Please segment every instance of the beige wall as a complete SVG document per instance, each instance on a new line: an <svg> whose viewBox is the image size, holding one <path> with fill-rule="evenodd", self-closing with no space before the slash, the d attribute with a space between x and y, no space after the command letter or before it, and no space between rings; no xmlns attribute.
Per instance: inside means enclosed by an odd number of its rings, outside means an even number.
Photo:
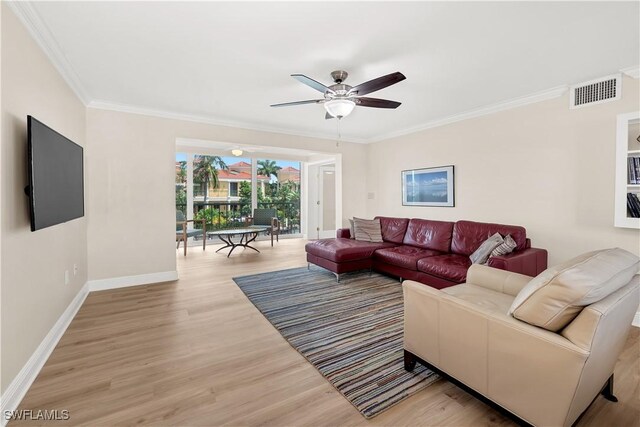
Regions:
<svg viewBox="0 0 640 427"><path fill-rule="evenodd" d="M341 153L343 165L343 216L392 215L452 220L465 219L520 224L526 226L535 246L548 248L552 264L589 249L616 245L638 253L639 231L613 228L613 180L616 114L638 110L638 82L625 77L622 101L576 110L568 110L568 96L369 145L342 143L339 148L331 141L84 108L4 2L1 6L2 61L0 65L2 144L0 152L1 226L1 300L2 388L3 392L86 281L176 270L173 227L175 219L175 145L177 137ZM36 117L85 147L85 197L86 217L32 233L29 229L27 199L22 191L26 183L26 114ZM456 165L456 208L401 207L400 170L450 164ZM80 273L64 286L64 270L72 271L76 263ZM366 200L367 191L375 193L375 200Z"/></svg>
<svg viewBox="0 0 640 427"><path fill-rule="evenodd" d="M87 220L83 218L34 232L30 232L28 201L23 190L28 183L27 166L27 139L26 116L32 115L81 145L85 146L85 109L13 13L3 1L2 7L1 44L2 55L1 86L2 141L1 150L1 231L2 235L1 294L1 372L2 376L1 387L3 393L86 281L87 277ZM64 284L64 270L70 270L71 280L69 286ZM79 267L78 276L73 276L73 264Z"/></svg>
<svg viewBox="0 0 640 427"><path fill-rule="evenodd" d="M342 153L345 165L344 174L343 208L346 216L365 215L365 185L366 145L343 143L338 148L333 141L219 126L89 108L87 112L87 135L90 145L87 156L88 187L102 190L89 193L87 202L89 220L88 227L89 279L93 280L170 271L174 271L176 266L174 226L175 216L175 151L176 138L209 140L243 144L252 144Z"/></svg>
<svg viewBox="0 0 640 427"><path fill-rule="evenodd" d="M463 219L524 225L535 246L548 249L551 265L585 251L600 248L618 246L638 254L640 241L639 231L613 227L614 209L614 185L616 114L639 110L638 81L624 76L622 100L569 111L568 94L559 98L460 122L376 143L369 147L367 192L375 192L375 199L367 201L367 215L389 215L447 220ZM402 207L401 202L401 170L455 164L455 207Z"/></svg>

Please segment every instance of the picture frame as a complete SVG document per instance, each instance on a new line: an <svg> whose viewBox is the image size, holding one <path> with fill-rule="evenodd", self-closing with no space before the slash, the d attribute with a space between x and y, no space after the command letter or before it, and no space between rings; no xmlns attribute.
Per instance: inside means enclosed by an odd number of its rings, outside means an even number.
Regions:
<svg viewBox="0 0 640 427"><path fill-rule="evenodd" d="M401 171L402 187L402 206L408 206L449 207L455 207L454 165L445 166L407 170Z"/></svg>

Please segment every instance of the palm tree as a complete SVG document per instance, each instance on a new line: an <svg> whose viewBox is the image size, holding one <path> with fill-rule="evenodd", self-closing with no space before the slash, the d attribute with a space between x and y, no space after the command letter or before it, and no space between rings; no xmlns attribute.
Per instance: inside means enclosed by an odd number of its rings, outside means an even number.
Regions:
<svg viewBox="0 0 640 427"><path fill-rule="evenodd" d="M257 165L258 163L258 171L257 169L258 174L269 177L274 176L277 178L277 172L282 168L279 166L277 166L275 161L271 160L258 160Z"/></svg>
<svg viewBox="0 0 640 427"><path fill-rule="evenodd" d="M208 197L209 183L211 182L214 188L219 188L218 170L227 170L228 166L221 157L217 156L197 155L194 164L194 176L198 177L205 184L204 203L206 204Z"/></svg>
<svg viewBox="0 0 640 427"><path fill-rule="evenodd" d="M273 175L277 178L277 174L281 167L276 165L276 162L272 160L258 160L257 162L258 166L257 173L264 176L269 177L270 180ZM269 184L267 186L269 194L273 195L275 191L273 187L277 187L277 184Z"/></svg>

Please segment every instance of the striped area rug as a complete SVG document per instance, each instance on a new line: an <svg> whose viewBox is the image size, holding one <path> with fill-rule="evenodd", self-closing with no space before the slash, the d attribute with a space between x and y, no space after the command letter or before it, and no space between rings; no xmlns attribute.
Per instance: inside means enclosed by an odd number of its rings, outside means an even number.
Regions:
<svg viewBox="0 0 640 427"><path fill-rule="evenodd" d="M345 397L367 418L373 417L438 380L437 375L418 364L413 372L405 372L403 362L403 298L401 285L395 280L378 274L360 273L344 275L338 285L332 273L316 268L309 271L305 268L301 268L234 278L234 280L251 301L276 328L289 343L299 352Z"/></svg>

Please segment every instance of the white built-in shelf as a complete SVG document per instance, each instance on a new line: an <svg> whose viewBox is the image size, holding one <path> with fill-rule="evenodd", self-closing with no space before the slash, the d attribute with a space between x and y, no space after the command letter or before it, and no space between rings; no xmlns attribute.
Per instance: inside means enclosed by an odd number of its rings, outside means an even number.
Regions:
<svg viewBox="0 0 640 427"><path fill-rule="evenodd" d="M631 143L629 137L629 131L631 127L637 128L640 121L640 112L634 112L618 115L617 120L616 155L615 186L615 197L614 224L616 227L640 229L640 218L633 218L628 216L627 203L627 193L631 192L636 193L636 190L640 190L640 184L629 184L628 179L628 158L640 155L640 149L636 149Z"/></svg>

